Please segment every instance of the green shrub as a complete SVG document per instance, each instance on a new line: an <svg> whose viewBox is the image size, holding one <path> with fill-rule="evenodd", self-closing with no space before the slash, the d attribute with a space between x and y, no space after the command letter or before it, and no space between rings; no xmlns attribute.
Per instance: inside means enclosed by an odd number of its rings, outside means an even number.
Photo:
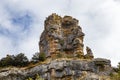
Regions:
<svg viewBox="0 0 120 80"><path fill-rule="evenodd" d="M40 53L39 58L40 61L45 61L46 60L46 56L45 53Z"/></svg>
<svg viewBox="0 0 120 80"><path fill-rule="evenodd" d="M111 72L110 77L110 79L113 80L120 80L120 75L116 74L112 74Z"/></svg>
<svg viewBox="0 0 120 80"><path fill-rule="evenodd" d="M38 74L37 73L36 78L35 80L45 80Z"/></svg>
<svg viewBox="0 0 120 80"><path fill-rule="evenodd" d="M29 78L25 80L33 80L33 79L29 77Z"/></svg>
<svg viewBox="0 0 120 80"><path fill-rule="evenodd" d="M114 73L112 73L110 74L111 80L120 80L120 64L119 62L117 68L114 68Z"/></svg>
<svg viewBox="0 0 120 80"><path fill-rule="evenodd" d="M14 63L14 57L15 59L14 55L7 55L7 56L1 59L0 62L0 67L4 67L7 66L5 67L12 66Z"/></svg>
<svg viewBox="0 0 120 80"><path fill-rule="evenodd" d="M36 63L39 62L39 57L40 53L36 52L33 56L32 58L32 62Z"/></svg>
<svg viewBox="0 0 120 80"><path fill-rule="evenodd" d="M27 66L29 62L28 58L22 53L19 54L15 56L13 55L8 55L0 60L0 67L16 66L19 67Z"/></svg>
<svg viewBox="0 0 120 80"><path fill-rule="evenodd" d="M46 57L45 53L35 53L32 58L32 62L37 63L37 62L46 60Z"/></svg>
<svg viewBox="0 0 120 80"><path fill-rule="evenodd" d="M22 53L18 54L15 56L14 64L15 62L14 66L16 66L23 67L28 65L29 61L27 57Z"/></svg>

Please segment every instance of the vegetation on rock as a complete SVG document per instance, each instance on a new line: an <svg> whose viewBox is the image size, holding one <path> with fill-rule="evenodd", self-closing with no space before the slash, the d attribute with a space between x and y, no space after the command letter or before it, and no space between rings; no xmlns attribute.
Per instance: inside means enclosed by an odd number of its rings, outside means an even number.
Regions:
<svg viewBox="0 0 120 80"><path fill-rule="evenodd" d="M42 62L46 60L46 57L44 53L38 53L38 52L34 54L31 61L28 60L27 56L24 55L24 53L20 53L16 55L8 55L10 54L6 55L7 56L1 59L0 60L0 66L1 68L13 66L18 67L25 67L34 63Z"/></svg>
<svg viewBox="0 0 120 80"><path fill-rule="evenodd" d="M78 24L79 21L76 19L70 16L66 16L62 17L56 14L51 14L45 21L45 29L41 35L39 45L40 52L35 53L33 56L31 61L29 61L27 57L22 53L15 55L8 55L0 60L0 67L2 67L2 69L0 69L0 80L46 80L110 80L105 76L109 77L110 74L111 76L111 80L120 80L120 62L118 66L119 67L113 69L111 66L111 61L107 59L99 58L94 58L94 56L92 50L88 47L86 47L86 50L87 54L85 55L83 49L84 51L84 43L83 45L84 34L82 31L82 29ZM9 66L16 66L11 68ZM7 68L3 69L5 68L3 67L9 67Z"/></svg>
<svg viewBox="0 0 120 80"><path fill-rule="evenodd" d="M29 61L27 57L22 53L18 54L16 56L12 55L8 55L0 60L0 67L6 67L10 66L23 67L28 65L29 63Z"/></svg>
<svg viewBox="0 0 120 80"><path fill-rule="evenodd" d="M36 74L33 78L29 77L25 80L45 80L38 74Z"/></svg>
<svg viewBox="0 0 120 80"><path fill-rule="evenodd" d="M46 60L46 56L45 53L38 53L38 52L34 54L32 58L32 62L36 63L40 61L45 61Z"/></svg>
<svg viewBox="0 0 120 80"><path fill-rule="evenodd" d="M111 80L120 80L120 63L119 61L117 68L112 69L114 70L114 72L110 74L111 78Z"/></svg>

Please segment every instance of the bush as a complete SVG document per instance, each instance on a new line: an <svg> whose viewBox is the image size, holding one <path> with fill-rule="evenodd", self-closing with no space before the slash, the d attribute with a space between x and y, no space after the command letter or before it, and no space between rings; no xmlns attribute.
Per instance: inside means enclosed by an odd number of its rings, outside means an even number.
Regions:
<svg viewBox="0 0 120 80"><path fill-rule="evenodd" d="M32 58L32 62L37 63L35 62L39 62L39 58L40 52L39 54L38 52L34 54Z"/></svg>
<svg viewBox="0 0 120 80"><path fill-rule="evenodd" d="M115 74L114 72L114 74L112 73L110 74L111 78L111 80L120 80L120 63L118 63L118 65L116 69L114 69Z"/></svg>
<svg viewBox="0 0 120 80"><path fill-rule="evenodd" d="M118 71L119 74L120 72L120 62L119 62L117 67Z"/></svg>
<svg viewBox="0 0 120 80"><path fill-rule="evenodd" d="M40 61L44 61L46 58L46 57L45 53L40 53L39 58Z"/></svg>
<svg viewBox="0 0 120 80"><path fill-rule="evenodd" d="M0 62L0 67L6 67L4 66L8 67L6 66L12 66L14 63L14 57L15 59L14 55L7 55L7 56L1 59Z"/></svg>
<svg viewBox="0 0 120 80"><path fill-rule="evenodd" d="M36 74L36 75L31 78L32 77L30 77L25 80L45 80L38 74Z"/></svg>
<svg viewBox="0 0 120 80"><path fill-rule="evenodd" d="M36 62L35 63L40 61L44 61L46 58L46 57L45 53L38 53L38 52L34 54L32 58L32 62Z"/></svg>
<svg viewBox="0 0 120 80"><path fill-rule="evenodd" d="M19 54L15 56L13 55L8 55L0 60L0 67L5 67L12 66L23 67L28 65L29 61L27 57L22 53Z"/></svg>
<svg viewBox="0 0 120 80"><path fill-rule="evenodd" d="M23 67L28 65L29 61L27 57L22 53L21 53L17 55L16 56L14 62L15 62L14 66Z"/></svg>

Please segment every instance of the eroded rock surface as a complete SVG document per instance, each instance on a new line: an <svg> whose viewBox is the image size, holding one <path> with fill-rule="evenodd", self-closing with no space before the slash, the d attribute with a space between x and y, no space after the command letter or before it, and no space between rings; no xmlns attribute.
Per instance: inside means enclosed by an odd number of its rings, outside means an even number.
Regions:
<svg viewBox="0 0 120 80"><path fill-rule="evenodd" d="M83 50L84 45L83 43L84 33L83 33L81 28L78 24L78 20L70 16L66 16L62 17L56 14L53 14L51 15L46 19L44 24L45 28L40 38L39 46L40 50L41 53L45 53L46 55L46 57L50 57L54 58L57 54L61 54L65 56L69 54L69 55L74 56L80 55L82 57L84 55Z"/></svg>
<svg viewBox="0 0 120 80"><path fill-rule="evenodd" d="M102 78L104 77L101 78L101 76L107 76L111 73L112 70L110 60L99 58L97 58L90 61L84 60L68 60L62 59L64 60L54 60L48 63L36 66L32 68L24 70L19 68L15 68L0 70L0 80L24 80L29 77L34 78L35 75L37 74L41 76L45 80L107 80L106 77Z"/></svg>
<svg viewBox="0 0 120 80"><path fill-rule="evenodd" d="M93 59L94 57L92 50L87 46L86 49L87 54L85 55L85 59Z"/></svg>
<svg viewBox="0 0 120 80"><path fill-rule="evenodd" d="M94 59L93 53L91 49L88 47L86 47L86 51L87 53L85 56L83 50L84 46L83 41L84 37L84 33L83 33L81 28L78 24L78 20L70 16L66 16L62 17L56 14L51 14L53 15L48 16L45 21L44 24L44 30L42 34L41 35L39 45L40 53L42 53L46 54L47 60L45 60L49 62L42 62L45 64L38 64L34 67L29 66L25 69L21 68L6 68L0 69L0 80L25 80L29 78L29 77L33 79L34 80L41 80L39 79L35 79L35 76L38 75L42 77L43 79L44 80L110 80L109 77L109 76L112 71L111 63L110 60L99 58Z"/></svg>

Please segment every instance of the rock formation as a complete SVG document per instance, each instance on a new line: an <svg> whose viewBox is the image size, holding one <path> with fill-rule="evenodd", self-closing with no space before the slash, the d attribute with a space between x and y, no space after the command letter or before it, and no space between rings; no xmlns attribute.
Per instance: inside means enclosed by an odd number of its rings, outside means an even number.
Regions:
<svg viewBox="0 0 120 80"><path fill-rule="evenodd" d="M39 45L40 53L44 53L46 55L47 59L47 60L41 63L38 63L34 66L27 66L24 68L6 68L0 69L0 80L31 80L27 78L32 78L32 80L41 80L42 79L35 79L35 76L38 75L42 77L43 79L44 80L109 80L109 76L112 71L111 63L110 60L99 58L94 58L92 51L89 47L86 47L86 51L87 53L85 56L83 50L84 46L83 41L84 37L84 33L83 33L81 28L78 24L78 20L70 16L66 16L62 17L56 14L52 14L45 20L44 29L43 33L41 35ZM62 58L57 58L60 57ZM50 61L49 59L50 57Z"/></svg>
<svg viewBox="0 0 120 80"><path fill-rule="evenodd" d="M85 59L93 59L94 58L92 50L87 46L86 49L87 54L85 55Z"/></svg>
<svg viewBox="0 0 120 80"><path fill-rule="evenodd" d="M38 65L32 68L25 69L15 68L9 68L1 69L0 72L0 80L26 80L30 77L34 79L33 80L35 80L34 78L35 78L36 74L37 74L43 78L42 80L105 80L109 80L109 79L108 75L110 74L112 70L110 62L110 60L99 58L89 61L85 60L56 60L54 60L45 64ZM36 79L37 80L41 80L42 79ZM29 80L31 80L30 78Z"/></svg>
<svg viewBox="0 0 120 80"><path fill-rule="evenodd" d="M54 58L57 54L61 54L65 56L63 57L66 57L66 55L76 56L78 55L82 57L84 56L83 49L84 45L83 43L84 33L83 33L81 28L78 24L79 21L76 19L70 16L64 16L63 18L54 13L54 14L51 15L46 19L44 24L45 28L40 38L39 46L40 50L41 53L45 53L46 55L46 57L50 57Z"/></svg>

